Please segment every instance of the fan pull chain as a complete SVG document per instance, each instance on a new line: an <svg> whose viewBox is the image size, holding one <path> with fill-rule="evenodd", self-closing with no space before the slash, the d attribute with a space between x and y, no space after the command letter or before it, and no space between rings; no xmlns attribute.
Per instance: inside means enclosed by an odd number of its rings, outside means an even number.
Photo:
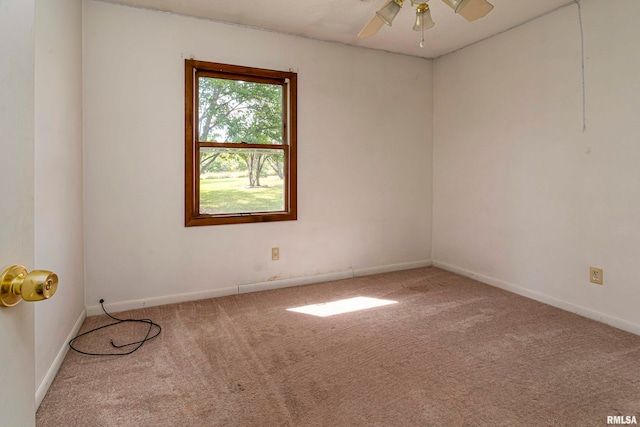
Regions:
<svg viewBox="0 0 640 427"><path fill-rule="evenodd" d="M421 23L421 29L422 37L419 45L422 49L423 48L425 44L424 41L424 20L422 20Z"/></svg>

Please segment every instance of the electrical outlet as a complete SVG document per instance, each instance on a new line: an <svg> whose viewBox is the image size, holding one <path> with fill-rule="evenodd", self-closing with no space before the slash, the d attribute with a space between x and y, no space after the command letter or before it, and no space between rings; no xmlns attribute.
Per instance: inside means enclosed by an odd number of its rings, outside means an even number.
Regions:
<svg viewBox="0 0 640 427"><path fill-rule="evenodd" d="M599 268L591 267L590 268L590 282L601 285L603 285L603 270Z"/></svg>
<svg viewBox="0 0 640 427"><path fill-rule="evenodd" d="M279 260L279 249L278 247L274 247L273 249L272 247L272 260L274 261Z"/></svg>

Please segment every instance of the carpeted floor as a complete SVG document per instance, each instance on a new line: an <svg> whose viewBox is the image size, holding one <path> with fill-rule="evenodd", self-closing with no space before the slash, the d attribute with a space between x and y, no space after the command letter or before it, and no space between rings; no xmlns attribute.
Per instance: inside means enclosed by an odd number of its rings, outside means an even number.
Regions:
<svg viewBox="0 0 640 427"><path fill-rule="evenodd" d="M99 358L81 355L70 351L37 414L37 426L534 426L576 426L607 425L607 416L624 415L640 417L640 337L432 267L353 279L179 304L119 313L120 317L149 317L163 326L163 333L131 356ZM397 304L322 318L285 310L289 308L359 296L397 300ZM142 326L124 325L120 329L79 341L77 346L92 350L106 349L110 338L119 343L145 334ZM104 315L88 318L81 331L109 322Z"/></svg>

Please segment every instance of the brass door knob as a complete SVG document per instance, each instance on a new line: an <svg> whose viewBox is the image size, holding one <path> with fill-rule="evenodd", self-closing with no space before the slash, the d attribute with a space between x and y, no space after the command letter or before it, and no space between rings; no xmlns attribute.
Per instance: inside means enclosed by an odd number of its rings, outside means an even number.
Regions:
<svg viewBox="0 0 640 427"><path fill-rule="evenodd" d="M58 278L56 274L45 270L33 270L29 274L24 266L15 265L6 269L0 276L0 306L10 307L15 305L24 299L27 301L38 301L47 299L54 295L58 286Z"/></svg>

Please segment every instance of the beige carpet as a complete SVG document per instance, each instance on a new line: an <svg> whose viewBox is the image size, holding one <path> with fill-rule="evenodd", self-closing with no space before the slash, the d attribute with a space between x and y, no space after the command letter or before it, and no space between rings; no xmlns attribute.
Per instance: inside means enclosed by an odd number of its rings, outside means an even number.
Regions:
<svg viewBox="0 0 640 427"><path fill-rule="evenodd" d="M640 415L640 337L435 268L413 270L307 286L171 305L122 313L118 316L149 317L163 326L163 333L131 356L102 358L85 356L70 351L37 414L37 426L465 426L573 426L606 425L608 415ZM323 318L289 311L285 309L358 296L394 300L397 304ZM78 342L78 346L92 350L107 349L110 337L118 343L144 335L144 326L124 325L122 329ZM83 331L109 321L103 316L87 318Z"/></svg>

